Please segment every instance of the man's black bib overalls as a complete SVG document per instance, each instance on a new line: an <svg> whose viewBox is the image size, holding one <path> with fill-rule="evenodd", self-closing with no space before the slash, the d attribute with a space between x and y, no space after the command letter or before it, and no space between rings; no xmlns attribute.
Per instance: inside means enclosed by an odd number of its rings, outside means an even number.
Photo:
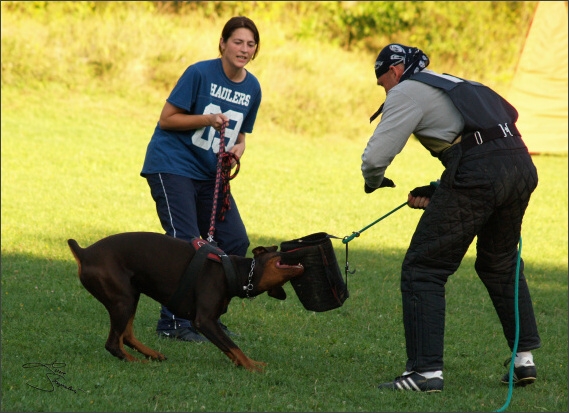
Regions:
<svg viewBox="0 0 569 413"><path fill-rule="evenodd" d="M518 113L508 102L486 86L473 82L421 72L408 78L444 90L464 117L465 125L460 142L436 155L445 167L439 185L418 224L402 265L401 285L405 333L408 359L405 370L420 372L442 370L445 320L445 285L448 277L456 271L473 240L477 237L475 270L487 289L500 320L509 346L513 348L515 337L514 292L518 242L520 237L522 220L532 192L537 186L537 171L515 125ZM523 271L522 259L519 274L519 299L520 331L518 351L528 351L541 346L529 292ZM463 311L468 311L468 303L462 303Z"/></svg>

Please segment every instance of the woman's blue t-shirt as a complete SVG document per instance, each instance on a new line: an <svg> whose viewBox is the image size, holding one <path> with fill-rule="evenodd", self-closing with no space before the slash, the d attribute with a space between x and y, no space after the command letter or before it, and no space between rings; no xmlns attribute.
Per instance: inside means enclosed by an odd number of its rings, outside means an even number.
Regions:
<svg viewBox="0 0 569 413"><path fill-rule="evenodd" d="M203 114L222 113L230 119L229 124L225 129L225 142L227 151L234 145L239 133L252 133L262 95L260 85L255 76L248 72L242 82L236 83L228 79L223 70L221 59L217 58L196 63L188 67L178 81L167 100L171 104L192 114ZM160 173L171 173L199 180L215 179L220 134L211 127L185 131L163 130L158 123L148 146L141 175Z"/></svg>

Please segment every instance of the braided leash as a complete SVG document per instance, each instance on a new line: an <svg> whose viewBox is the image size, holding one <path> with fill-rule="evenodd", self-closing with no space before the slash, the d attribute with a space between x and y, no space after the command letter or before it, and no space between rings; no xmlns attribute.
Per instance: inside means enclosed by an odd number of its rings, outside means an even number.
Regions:
<svg viewBox="0 0 569 413"><path fill-rule="evenodd" d="M219 221L224 221L226 211L231 208L229 196L230 194L230 185L229 181L234 178L238 174L240 167L239 158L234 153L225 151L225 122L220 129L220 135L219 148L217 156L217 163L216 180L214 192L213 204L207 241L213 243L213 236L215 229L215 221L220 188L221 185L224 196L222 206L218 216ZM234 174L230 176L231 168L231 160L235 158L236 164L236 170Z"/></svg>

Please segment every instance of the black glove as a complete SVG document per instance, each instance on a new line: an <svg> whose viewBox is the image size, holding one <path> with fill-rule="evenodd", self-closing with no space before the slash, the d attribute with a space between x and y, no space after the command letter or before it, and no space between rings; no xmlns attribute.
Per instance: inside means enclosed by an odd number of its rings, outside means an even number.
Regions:
<svg viewBox="0 0 569 413"><path fill-rule="evenodd" d="M379 187L377 188L372 188L367 185L367 183L364 184L364 187L365 193L371 193L377 189L379 188L386 187L394 187L396 186L393 181L388 178L384 177Z"/></svg>
<svg viewBox="0 0 569 413"><path fill-rule="evenodd" d="M438 186L433 183L430 184L430 185L418 187L414 189L410 192L413 197L424 197L431 198L435 191L437 187Z"/></svg>

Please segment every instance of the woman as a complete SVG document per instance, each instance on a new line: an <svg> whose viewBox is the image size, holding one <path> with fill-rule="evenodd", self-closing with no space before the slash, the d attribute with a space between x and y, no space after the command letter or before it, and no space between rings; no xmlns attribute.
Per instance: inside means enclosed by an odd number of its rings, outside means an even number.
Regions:
<svg viewBox="0 0 569 413"><path fill-rule="evenodd" d="M237 159L241 158L245 150L245 135L252 132L262 95L260 85L256 77L245 69L246 65L257 56L260 48L260 37L256 25L248 17L238 16L230 19L223 28L219 42L219 58L197 62L189 66L182 75L167 99L149 144L141 174L148 182L161 224L168 235L188 241L195 237L207 238L213 206L217 166L217 155L220 145L220 132L224 128L225 148ZM226 254L245 256L250 242L233 196L229 195L230 208L225 212L223 220L215 219L214 241ZM163 305L156 332L162 336L188 341L208 341L194 329L189 320L178 319ZM220 206L224 193L220 191L218 201ZM233 158L232 167L237 163Z"/></svg>

